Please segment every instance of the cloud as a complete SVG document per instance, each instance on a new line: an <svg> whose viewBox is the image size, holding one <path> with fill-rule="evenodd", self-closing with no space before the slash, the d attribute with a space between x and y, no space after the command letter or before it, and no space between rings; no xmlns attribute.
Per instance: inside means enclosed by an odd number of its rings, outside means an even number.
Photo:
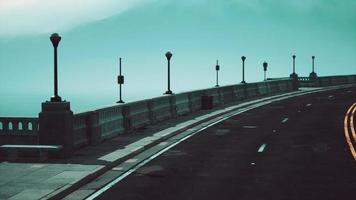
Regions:
<svg viewBox="0 0 356 200"><path fill-rule="evenodd" d="M62 32L77 26L83 24L93 21L100 20L120 13L133 7L138 6L154 0L74 0L0 0L0 36L13 36L30 35L53 32L59 31Z"/></svg>

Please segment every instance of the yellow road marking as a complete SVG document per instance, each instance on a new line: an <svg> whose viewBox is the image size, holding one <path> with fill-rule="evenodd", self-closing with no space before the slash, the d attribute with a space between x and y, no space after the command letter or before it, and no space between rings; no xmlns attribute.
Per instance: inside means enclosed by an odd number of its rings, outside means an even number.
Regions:
<svg viewBox="0 0 356 200"><path fill-rule="evenodd" d="M354 106L354 107L351 114L350 121L350 126L352 134L354 141L355 143L356 141L356 133L354 123L354 117L356 110L356 106Z"/></svg>
<svg viewBox="0 0 356 200"><path fill-rule="evenodd" d="M344 123L344 131L346 140L349 146L350 151L353 156L356 162L356 152L351 140L348 129L348 120L349 114L350 114L352 109L356 106L356 103L354 103L348 110L345 116Z"/></svg>

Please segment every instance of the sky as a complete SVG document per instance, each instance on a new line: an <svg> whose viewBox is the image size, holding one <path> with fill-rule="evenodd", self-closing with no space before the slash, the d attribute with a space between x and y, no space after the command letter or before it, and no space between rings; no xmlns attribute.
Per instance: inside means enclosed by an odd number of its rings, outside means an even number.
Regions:
<svg viewBox="0 0 356 200"><path fill-rule="evenodd" d="M241 56L246 56L246 82L257 82L263 79L262 63L266 60L269 64L267 76L271 78L290 76L292 68L292 54L296 55L296 72L301 76L308 76L311 71L311 56L315 56L315 68L319 76L355 74L356 68L356 0L226 0L90 0L0 0L0 116L37 116L41 109L41 102L48 101L53 94L53 48L48 37L56 31L62 38L58 48L59 86L59 95L64 99L71 102L73 112L86 111L114 104L118 99L118 88L117 81L119 56L123 59L122 65L125 82L123 89L123 100L128 102L162 95L167 89L167 64L165 53L170 50L173 54L171 62L171 88L174 93L212 87L215 85L215 65L218 58L220 66L220 85L238 84L242 78Z"/></svg>

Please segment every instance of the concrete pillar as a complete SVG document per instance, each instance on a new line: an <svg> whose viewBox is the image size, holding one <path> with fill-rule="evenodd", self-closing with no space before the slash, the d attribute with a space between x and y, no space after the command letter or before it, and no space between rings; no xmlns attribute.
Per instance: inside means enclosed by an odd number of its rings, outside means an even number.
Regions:
<svg viewBox="0 0 356 200"><path fill-rule="evenodd" d="M299 84L298 75L296 73L292 73L291 75L290 73L290 78L292 78L293 84L293 90L298 90L299 86Z"/></svg>
<svg viewBox="0 0 356 200"><path fill-rule="evenodd" d="M73 153L73 143L74 145L73 136L73 113L70 109L70 102L43 102L42 105L42 110L39 114L39 144L48 145L62 145L63 149L57 154L61 157L70 157Z"/></svg>

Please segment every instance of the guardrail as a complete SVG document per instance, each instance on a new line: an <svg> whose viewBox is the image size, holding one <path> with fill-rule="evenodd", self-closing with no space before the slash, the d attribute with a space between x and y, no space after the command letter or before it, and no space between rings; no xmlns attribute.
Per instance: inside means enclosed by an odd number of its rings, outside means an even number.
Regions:
<svg viewBox="0 0 356 200"><path fill-rule="evenodd" d="M0 117L0 134L15 134L30 135L34 135L38 134L38 128L39 130L38 123L38 118L20 117Z"/></svg>
<svg viewBox="0 0 356 200"><path fill-rule="evenodd" d="M0 144L37 144L38 142L39 121L38 118L22 117L0 117Z"/></svg>
<svg viewBox="0 0 356 200"><path fill-rule="evenodd" d="M325 87L329 86L345 84L349 84L356 83L356 75L342 75L340 76L330 76L318 77L313 79L309 77L298 77L298 82L299 80L300 87Z"/></svg>
<svg viewBox="0 0 356 200"><path fill-rule="evenodd" d="M211 106L215 107L238 101L279 93L287 92L295 89L293 79L289 78L278 79L255 83L232 85L211 88L181 93L173 95L160 97L117 105L107 107L87 112L74 114L73 119L73 146L76 148L90 144L95 145L106 139L112 138L124 133L128 133L152 124L196 112L202 109L202 101L208 99L212 99ZM18 140L23 144L34 144L38 143L39 120L35 118L0 117L0 144L8 143L19 144ZM308 77L299 77L298 80L302 87L306 85L310 87L315 87L352 83L356 83L356 75L346 76L320 77L316 80L312 80ZM14 137L22 135L21 139ZM26 135L30 139L24 139Z"/></svg>

